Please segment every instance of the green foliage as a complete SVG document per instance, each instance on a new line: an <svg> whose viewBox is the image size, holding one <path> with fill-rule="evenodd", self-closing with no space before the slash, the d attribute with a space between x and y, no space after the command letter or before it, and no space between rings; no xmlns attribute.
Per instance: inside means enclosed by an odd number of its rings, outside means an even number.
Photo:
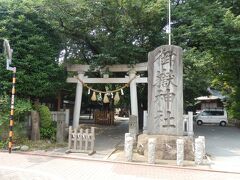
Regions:
<svg viewBox="0 0 240 180"><path fill-rule="evenodd" d="M23 121L24 121L24 117L25 113L30 112L32 110L32 106L30 101L28 100L23 99L19 98L15 98L14 111L14 120ZM5 93L1 96L0 97L0 127L5 121L5 123L8 122L9 118L10 108L10 97Z"/></svg>
<svg viewBox="0 0 240 180"><path fill-rule="evenodd" d="M51 126L52 118L51 120L51 115L50 111L48 107L44 105L40 105L38 109L40 115L41 121L40 125L41 125L42 128L47 128Z"/></svg>
<svg viewBox="0 0 240 180"><path fill-rule="evenodd" d="M0 149L3 148L5 148L7 144L8 140L8 136L9 118L10 106L9 102L9 98L4 92L4 94L0 96Z"/></svg>
<svg viewBox="0 0 240 180"><path fill-rule="evenodd" d="M2 141L0 138L0 149L5 149L7 147L8 143L8 141Z"/></svg>
<svg viewBox="0 0 240 180"><path fill-rule="evenodd" d="M173 10L173 21L176 21L173 25L173 40L175 44L179 45L185 49L185 56L184 60L185 62L184 83L185 93L186 103L193 100L194 96L204 95L203 91L207 86L211 86L223 92L228 97L228 101L227 105L231 115L239 118L238 113L238 106L240 91L236 90L240 87L240 65L239 61L240 51L239 45L240 41L239 35L240 31L239 1L231 1L231 3L226 1L203 1L189 0L184 2L177 4L176 9Z"/></svg>
<svg viewBox="0 0 240 180"><path fill-rule="evenodd" d="M16 145L24 141L23 140L27 138L26 129L26 125L24 114L32 110L32 107L30 101L22 99L16 98L15 102L14 121L14 127L13 131L14 133L13 137L13 141ZM4 93L0 98L0 133L1 131L0 138L0 148L7 148L8 139L9 125L10 105L10 97L8 96Z"/></svg>
<svg viewBox="0 0 240 180"><path fill-rule="evenodd" d="M233 119L238 119L240 122L240 87L235 86L235 87L231 89L231 94L228 98L228 102L227 100L229 112L229 117Z"/></svg>
<svg viewBox="0 0 240 180"><path fill-rule="evenodd" d="M193 48L191 49L190 49L184 53L183 61L184 65L184 74L183 76L184 80L183 84L184 96L185 103L184 104L185 107L190 106L194 106L195 100L193 99L197 97L200 95L207 95L207 87L208 89L210 82L211 84L212 76L211 74L212 70L212 57L210 53L208 52L201 52L196 49L197 48Z"/></svg>
<svg viewBox="0 0 240 180"><path fill-rule="evenodd" d="M165 32L167 21L167 0L162 0L156 1L152 0L148 1L142 0L119 0L115 1L105 0L97 1L57 0L58 7L55 2L46 1L46 13L53 21L55 26L65 35L66 41L66 55L67 62L77 63L78 62L96 65L117 64L123 63L132 64L139 62L146 62L148 52L159 46L167 43L167 36ZM207 87L212 86L225 92L229 96L229 89L234 90L238 93L235 89L240 86L240 65L239 61L240 51L239 46L240 40L239 36L240 30L239 2L235 0L230 2L219 0L211 1L190 0L186 1L172 1L172 37L173 44L183 47L184 51L184 84L185 106L194 105L194 98L206 94ZM233 102L237 102L235 95L229 104L230 107ZM227 91L225 91L224 83L228 85Z"/></svg>
<svg viewBox="0 0 240 180"><path fill-rule="evenodd" d="M28 138L27 134L26 123L24 122L15 122L14 127L13 133L14 133L13 137L13 141L14 145L17 145L15 146L23 144Z"/></svg>
<svg viewBox="0 0 240 180"><path fill-rule="evenodd" d="M47 1L45 6L49 7L46 14L52 19L64 35L67 43L65 48L67 61L73 62L77 59L81 62L96 65L117 64L122 63L133 64L139 62L145 62L147 57L147 53L155 47L166 42L166 35L163 30L166 24L166 0L160 0L156 1L150 0L122 0L114 1L110 0L92 1L84 0L80 1L64 0L58 0L56 1Z"/></svg>
<svg viewBox="0 0 240 180"><path fill-rule="evenodd" d="M229 118L234 119L240 119L240 102L239 101L237 102L234 101L231 105L228 112L229 112Z"/></svg>
<svg viewBox="0 0 240 180"><path fill-rule="evenodd" d="M32 105L30 101L30 100L23 99L19 98L16 98L15 105L14 110L15 108L14 113L15 119L19 119L17 120L22 121L24 120L24 115L25 117L26 113L30 112L32 109Z"/></svg>
<svg viewBox="0 0 240 180"><path fill-rule="evenodd" d="M56 123L53 122L51 118L51 114L49 109L48 107L44 105L41 105L37 107L37 109L40 115L40 135L42 139L48 139L55 140L56 132Z"/></svg>
<svg viewBox="0 0 240 180"><path fill-rule="evenodd" d="M10 1L6 0L1 0L0 15L0 30L1 38L4 37L9 39L13 52L13 62L12 66L16 66L17 70L16 76L17 78L17 85L16 87L18 96L28 98L40 98L55 95L65 81L65 76L62 68L58 64L57 60L62 49L61 42L61 38L49 23L49 19L45 19L39 12L39 9L43 8L42 1L32 0L22 1L14 0ZM11 80L11 72L6 70L5 71L6 61L5 57L0 57L0 64L1 68L0 75L0 80L5 92L11 88L11 83L8 82Z"/></svg>
<svg viewBox="0 0 240 180"><path fill-rule="evenodd" d="M160 45L167 44L167 35L165 31L167 23L167 0L98 0L94 1L84 0L62 0L48 1L26 0L22 1L14 0L0 0L1 5L0 22L0 36L9 38L14 51L14 63L17 67L17 80L19 84L17 92L23 97L43 97L55 95L63 84L64 80L63 70L58 65L56 61L61 50L65 50L65 63L85 63L93 65L120 64L131 64L147 61L147 53ZM195 97L205 95L207 86L212 86L222 91L225 95L229 96L228 105L233 114L237 112L240 93L240 65L239 61L240 53L240 1L235 0L231 1L217 0L211 1L189 0L187 1L172 1L172 44L181 46L184 50L184 83L185 105L193 105ZM0 70L0 80L5 92L11 87L11 72ZM0 56L0 66L5 68L5 59ZM140 92L146 93L145 89Z"/></svg>
<svg viewBox="0 0 240 180"><path fill-rule="evenodd" d="M57 140L56 139L56 129L57 128L53 127L57 125L54 123L52 123L51 127L46 128L42 128L41 126L40 131L41 140L42 139L49 139L53 141Z"/></svg>
<svg viewBox="0 0 240 180"><path fill-rule="evenodd" d="M4 95L0 96L0 129L2 125L7 123L8 121L10 109L9 109L10 107L9 102L9 98L6 94L2 94Z"/></svg>

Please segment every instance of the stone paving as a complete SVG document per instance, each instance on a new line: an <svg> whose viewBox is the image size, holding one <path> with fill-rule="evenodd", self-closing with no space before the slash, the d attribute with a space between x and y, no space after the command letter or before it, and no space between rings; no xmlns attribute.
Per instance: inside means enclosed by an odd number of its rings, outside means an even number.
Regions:
<svg viewBox="0 0 240 180"><path fill-rule="evenodd" d="M192 180L190 179L199 180L206 179L227 180L225 179L235 180L240 179L240 174L234 173L228 173L200 170L184 168L179 168L172 166L156 166L132 163L126 163L89 160L42 156L36 155L30 155L13 153L11 154L1 152L0 155L0 179L3 180L12 180L10 179L19 180L67 180L84 179L82 180L105 179L109 179L120 180L124 179L133 180L138 179L142 180L159 179L176 180L187 179Z"/></svg>

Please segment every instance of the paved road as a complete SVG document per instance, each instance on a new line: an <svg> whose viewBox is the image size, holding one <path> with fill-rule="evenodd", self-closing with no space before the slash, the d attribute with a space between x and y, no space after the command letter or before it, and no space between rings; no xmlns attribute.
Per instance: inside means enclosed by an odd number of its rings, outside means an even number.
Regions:
<svg viewBox="0 0 240 180"><path fill-rule="evenodd" d="M201 126L195 126L195 135L200 136L198 135L202 135L205 136L206 140L206 150L207 154L209 154L212 160L212 164L211 167L218 170L223 170L240 172L240 129L235 127L221 127L217 125L203 125Z"/></svg>
<svg viewBox="0 0 240 180"><path fill-rule="evenodd" d="M173 167L153 166L140 164L118 163L109 162L103 161L76 159L63 158L29 155L18 154L14 153L10 154L0 152L0 180L12 180L10 179L18 180L72 180L79 179L83 180L104 179L118 180L122 179L133 180L148 180L152 179L171 180L180 180L184 179L191 180L201 180L205 179L212 180L235 180L240 179L240 174L216 172L179 168Z"/></svg>

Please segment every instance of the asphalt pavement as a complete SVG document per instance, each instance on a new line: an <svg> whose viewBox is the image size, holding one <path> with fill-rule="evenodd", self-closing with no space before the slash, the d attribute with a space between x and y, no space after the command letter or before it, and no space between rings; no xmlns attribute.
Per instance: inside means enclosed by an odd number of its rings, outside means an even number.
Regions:
<svg viewBox="0 0 240 180"><path fill-rule="evenodd" d="M210 158L211 162L209 163L211 164L210 168L212 169L224 171L229 171L240 172L240 129L235 127L227 126L228 127L223 127L216 125L205 125L199 126L195 125L194 128L195 136L205 136L206 142L206 152Z"/></svg>

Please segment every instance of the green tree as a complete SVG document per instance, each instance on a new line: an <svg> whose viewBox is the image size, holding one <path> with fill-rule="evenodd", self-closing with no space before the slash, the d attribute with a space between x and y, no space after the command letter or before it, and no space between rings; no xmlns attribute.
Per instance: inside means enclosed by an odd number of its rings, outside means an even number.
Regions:
<svg viewBox="0 0 240 180"><path fill-rule="evenodd" d="M82 0L61 0L49 1L45 0L39 1L33 0L13 1L0 0L1 4L0 25L0 33L9 38L15 50L15 63L18 69L23 69L18 72L19 82L24 85L18 88L23 96L44 96L54 94L60 86L61 81L49 82L46 78L57 79L64 76L60 70L56 61L60 51L64 50L65 63L85 63L93 65L120 64L131 64L147 61L147 53L159 46L167 43L166 27L167 23L167 0L98 0L94 1ZM240 65L239 61L240 51L239 45L240 41L239 35L240 31L240 5L238 0L229 1L219 0L212 1L206 0L194 0L180 1L172 0L172 44L181 46L184 50L184 90L186 105L192 105L196 96L205 95L207 86L213 86L221 90L229 96L229 107L234 107L236 113L237 105L240 100ZM10 77L10 72L3 71L0 78L4 87L11 84L5 80ZM1 67L5 67L2 60Z"/></svg>
<svg viewBox="0 0 240 180"><path fill-rule="evenodd" d="M195 85L203 79L208 82L208 86L212 86L223 91L223 93L229 97L228 106L230 109L234 104L235 110L240 108L240 107L236 108L236 104L240 101L240 93L239 89L240 85L240 65L239 61L240 49L239 45L240 41L239 35L240 31L240 21L238 1L203 1L189 0L177 5L174 13L173 35L175 44L177 44L188 50L193 48L197 50L196 52L202 54L198 59L200 65L206 53L210 55L204 61L207 65L201 67L203 73L199 73L198 81L190 82L190 84ZM185 74L185 77L190 77L195 72L191 71L190 73ZM188 81L187 78L184 80Z"/></svg>
<svg viewBox="0 0 240 180"><path fill-rule="evenodd" d="M39 98L51 96L54 96L60 89L65 80L65 76L63 72L63 68L59 67L58 60L59 54L62 48L61 43L61 38L57 32L39 12L40 9L44 7L41 1L34 0L30 1L30 0L21 1L15 0L9 1L5 0L1 0L0 15L0 32L1 36L10 40L10 43L13 50L13 66L16 66L17 70L17 95L22 97ZM11 72L5 71L5 59L3 56L0 60L1 69L0 74L1 85L2 83L5 90L10 89Z"/></svg>
<svg viewBox="0 0 240 180"><path fill-rule="evenodd" d="M48 12L51 18L58 22L58 27L67 39L66 48L66 57L71 63L78 62L84 62L89 64L98 65L115 64L124 63L133 64L139 62L145 62L147 58L147 52L166 42L166 35L163 29L166 24L166 0L161 0L157 1L153 0L118 0L114 1L110 0L99 0L95 1L79 0L57 0L57 2L48 2L47 5L49 7Z"/></svg>

